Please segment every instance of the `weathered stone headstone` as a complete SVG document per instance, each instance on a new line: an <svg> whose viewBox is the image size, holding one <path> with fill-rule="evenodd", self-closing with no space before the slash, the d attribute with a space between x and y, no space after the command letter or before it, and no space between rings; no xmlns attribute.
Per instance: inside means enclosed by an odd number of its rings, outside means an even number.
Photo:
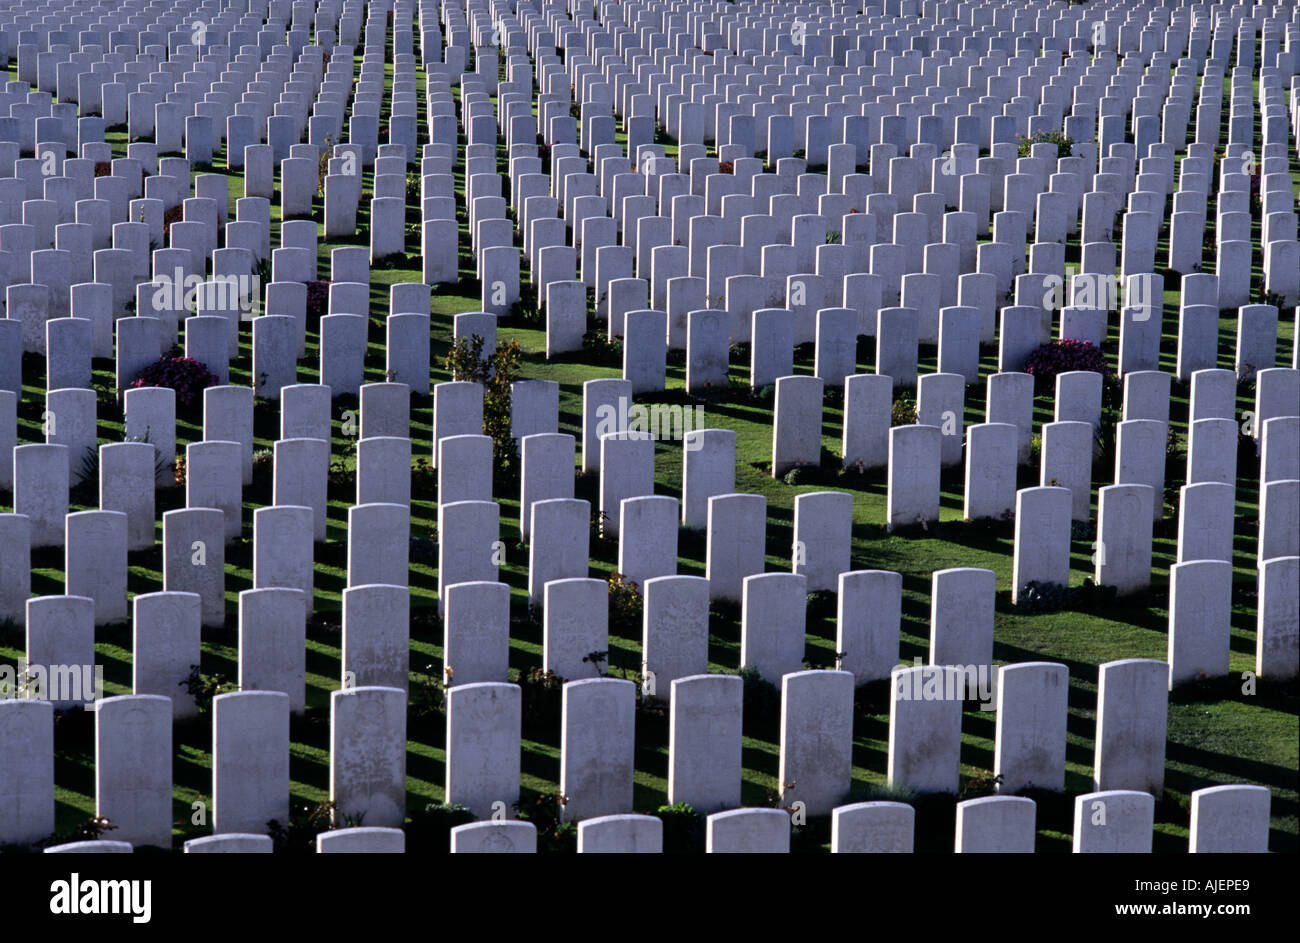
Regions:
<svg viewBox="0 0 1300 943"><path fill-rule="evenodd" d="M1118 789L1097 791L1075 797L1073 853L1150 853L1152 849L1155 802L1154 796L1145 792Z"/></svg>
<svg viewBox="0 0 1300 943"><path fill-rule="evenodd" d="M913 849L915 810L904 802L870 801L841 806L832 811L831 853L911 853Z"/></svg>
<svg viewBox="0 0 1300 943"><path fill-rule="evenodd" d="M95 706L95 780L96 814L106 817L115 825L114 838L134 846L149 845L170 849L172 833L172 707L169 698L152 695L124 695L104 699Z"/></svg>
<svg viewBox="0 0 1300 943"><path fill-rule="evenodd" d="M708 523L709 498L734 492L735 472L736 432L726 429L697 429L686 433L683 440L682 507L682 524L689 528L704 529Z"/></svg>
<svg viewBox="0 0 1300 943"><path fill-rule="evenodd" d="M1149 659L1130 658L1099 665L1099 673L1093 783L1096 790L1117 789L1136 789L1159 797L1163 790L1165 756L1169 666L1166 662Z"/></svg>
<svg viewBox="0 0 1300 943"><path fill-rule="evenodd" d="M301 714L306 707L306 621L305 598L301 590L276 587L241 591L239 595L239 682L241 690L279 691L289 695L291 711Z"/></svg>
<svg viewBox="0 0 1300 943"><path fill-rule="evenodd" d="M938 427L926 424L891 427L889 434L889 462L887 476L887 522L890 529L938 520L940 507L940 462L942 433Z"/></svg>
<svg viewBox="0 0 1300 943"><path fill-rule="evenodd" d="M389 503L371 503L351 506L348 510L347 545L347 585L351 587L372 584L409 585L410 510L407 506ZM451 536L464 533L454 523L446 533L440 534L439 552L440 556L439 581L442 586L444 566L442 556L447 544L455 539ZM495 540L495 526L491 538Z"/></svg>
<svg viewBox="0 0 1300 943"><path fill-rule="evenodd" d="M1092 426L1086 422L1067 422L1043 423L1041 436L1040 485L1066 488L1071 494L1071 521L1089 521L1091 514L1091 495L1092 461L1094 434Z"/></svg>
<svg viewBox="0 0 1300 943"><path fill-rule="evenodd" d="M654 440L644 433L630 431L603 435L601 439L601 456L599 486L599 507L602 529L606 535L615 536L619 534L621 504L625 499L651 495L654 491Z"/></svg>
<svg viewBox="0 0 1300 943"><path fill-rule="evenodd" d="M1155 496L1151 487L1145 484L1103 486L1098 492L1098 515L1097 538L1094 555L1095 577L1097 584L1115 586L1121 595L1138 591L1150 585L1152 553L1152 530L1149 524L1151 504Z"/></svg>
<svg viewBox="0 0 1300 943"><path fill-rule="evenodd" d="M853 716L853 676L850 672L814 670L793 672L782 677L782 695L779 774L783 804L800 803L809 816L827 815L848 793L852 766Z"/></svg>
<svg viewBox="0 0 1300 943"><path fill-rule="evenodd" d="M933 571L931 595L930 664L953 666L962 671L967 691L983 677L991 675L993 647L996 574L991 570L967 567L960 567Z"/></svg>
<svg viewBox="0 0 1300 943"><path fill-rule="evenodd" d="M224 513L216 508L188 508L163 513L163 587L165 591L196 593L202 600L202 622L204 626L220 627L226 621Z"/></svg>
<svg viewBox="0 0 1300 943"><path fill-rule="evenodd" d="M95 621L97 625L125 622L127 614L127 518L123 512L99 510L69 513L66 517L65 566L65 590L68 595L90 597L95 603Z"/></svg>
<svg viewBox="0 0 1300 943"><path fill-rule="evenodd" d="M671 685L671 704L669 725L669 768L668 803L686 802L702 815L737 806L741 800L742 754L742 716L743 682L738 676L703 674L674 679Z"/></svg>
<svg viewBox="0 0 1300 943"><path fill-rule="evenodd" d="M766 540L766 500L762 495L726 494L709 498L706 559L706 576L710 584L710 599L742 600L743 580L752 575L762 573L764 568Z"/></svg>
<svg viewBox="0 0 1300 943"><path fill-rule="evenodd" d="M566 683L563 688L560 792L568 798L562 813L567 822L600 816L631 812L633 797L635 688L632 682L620 679L594 678Z"/></svg>
<svg viewBox="0 0 1300 943"><path fill-rule="evenodd" d="M190 443L186 448L186 505L190 508L217 508L223 513L223 533L227 542L237 539L242 532L242 489L240 481L241 444L231 441L203 441Z"/></svg>
<svg viewBox="0 0 1300 943"><path fill-rule="evenodd" d="M1217 560L1192 560L1170 566L1170 593L1168 629L1169 690L1179 684L1205 678L1218 678L1228 673L1232 600L1232 568L1230 563Z"/></svg>
<svg viewBox="0 0 1300 943"><path fill-rule="evenodd" d="M51 444L31 444L14 447L12 457L13 479L13 512L25 516L29 519L31 548L63 547L65 538L65 518L69 509L69 448L63 445Z"/></svg>
<svg viewBox="0 0 1300 943"><path fill-rule="evenodd" d="M320 854L348 854L365 853L400 854L405 852L405 835L399 827L375 827L357 827L339 828L318 834L316 838L316 851Z"/></svg>
<svg viewBox="0 0 1300 943"><path fill-rule="evenodd" d="M1278 679L1295 678L1300 672L1300 619L1296 618L1300 610L1300 555L1262 561L1257 576L1258 584L1256 671L1261 677L1271 676Z"/></svg>
<svg viewBox="0 0 1300 943"><path fill-rule="evenodd" d="M567 578L545 583L543 623L543 668L568 681L602 676L601 665L608 656L608 586L604 581L584 578Z"/></svg>
<svg viewBox="0 0 1300 943"><path fill-rule="evenodd" d="M536 853L537 837L536 827L532 822L505 821L501 822L478 822L451 828L451 853Z"/></svg>
<svg viewBox="0 0 1300 943"><path fill-rule="evenodd" d="M127 526L126 544L128 552L149 549L155 546L155 464L157 452L151 444L143 442L121 442L100 445L99 476L100 507L106 511L118 511L126 514Z"/></svg>
<svg viewBox="0 0 1300 943"><path fill-rule="evenodd" d="M677 533L679 512L677 498L647 495L623 499L619 510L620 518L617 569L624 577L640 586L650 579L675 574L677 566L678 548Z"/></svg>
<svg viewBox="0 0 1300 943"><path fill-rule="evenodd" d="M741 853L752 854L789 853L791 822L789 814L781 809L746 808L714 813L706 818L706 853Z"/></svg>
<svg viewBox="0 0 1300 943"><path fill-rule="evenodd" d="M1060 791L1064 788L1067 710L1069 675L1065 665L1047 662L1023 662L998 668L994 774L1003 776L998 787L999 792L1013 793L1026 788Z"/></svg>
<svg viewBox="0 0 1300 943"><path fill-rule="evenodd" d="M823 382L820 378L805 376L787 376L777 379L774 403L772 469L774 477L781 477L792 469L802 466L819 467L821 459L821 439Z"/></svg>
<svg viewBox="0 0 1300 943"><path fill-rule="evenodd" d="M804 575L792 573L763 573L744 578L741 623L741 666L751 668L762 678L774 684L785 675L802 669L804 656L807 583Z"/></svg>
<svg viewBox="0 0 1300 943"><path fill-rule="evenodd" d="M794 544L792 552L792 571L804 576L807 581L807 592L837 591L840 575L850 569L853 505L852 495L847 492L821 491L797 494L794 504Z"/></svg>
<svg viewBox="0 0 1300 943"><path fill-rule="evenodd" d="M1018 429L1009 423L983 423L970 426L966 434L964 517L973 520L983 518L1003 519L1011 513L1016 499L1017 451Z"/></svg>
<svg viewBox="0 0 1300 943"><path fill-rule="evenodd" d="M1024 488L1016 493L1015 531L1012 578L1012 604L1018 604L1029 582L1067 587L1069 583L1072 497L1067 488L1049 487Z"/></svg>
<svg viewBox="0 0 1300 943"><path fill-rule="evenodd" d="M447 695L446 774L446 802L467 806L477 818L510 818L519 799L520 759L521 689L515 684L481 682L457 685Z"/></svg>
<svg viewBox="0 0 1300 943"><path fill-rule="evenodd" d="M0 843L22 845L38 841L55 833L54 737L54 705L47 701L22 699L8 696L0 700L0 751L7 759L0 767ZM739 726L737 722L736 748L739 755ZM737 802L739 798L739 775L737 769Z"/></svg>
<svg viewBox="0 0 1300 943"><path fill-rule="evenodd" d="M627 814L598 817L584 820L578 823L578 853L661 853L663 844L663 821L656 816Z"/></svg>
<svg viewBox="0 0 1300 943"><path fill-rule="evenodd" d="M841 453L844 466L862 471L886 466L888 461L888 443L893 393L892 378L875 374L859 374L844 378L844 421Z"/></svg>
<svg viewBox="0 0 1300 943"><path fill-rule="evenodd" d="M891 786L909 789L919 793L957 793L959 780L959 760L964 677L959 670L937 666L919 666L910 668L898 668L891 674L891 706L889 736L888 781Z"/></svg>
<svg viewBox="0 0 1300 943"><path fill-rule="evenodd" d="M589 502L577 499L557 498L533 502L531 508L528 585L530 604L542 604L545 586L552 581L573 578L585 578L588 574L590 545L592 530L592 514Z"/></svg>
<svg viewBox="0 0 1300 943"><path fill-rule="evenodd" d="M244 691L218 695L213 698L213 833L265 833L273 820L285 826L289 819L290 763L290 698L285 692Z"/></svg>
<svg viewBox="0 0 1300 943"><path fill-rule="evenodd" d="M330 798L334 805L336 824L352 820L363 820L373 826L400 828L405 819L406 781L406 693L399 689L380 687L358 687L331 692L330 757Z"/></svg>
<svg viewBox="0 0 1300 943"><path fill-rule="evenodd" d="M506 584L492 581L465 581L446 586L443 608L444 635L443 640L444 683L449 687L465 683L502 682L507 678L509 651L509 588Z"/></svg>
<svg viewBox="0 0 1300 943"><path fill-rule="evenodd" d="M238 833L230 833L187 840L184 844L184 854L210 853L233 854L263 853L270 854L274 852L274 842L270 836Z"/></svg>
<svg viewBox="0 0 1300 943"><path fill-rule="evenodd" d="M343 687L372 686L390 687L405 690L409 687L409 660L410 644L409 621L409 590L404 586L380 585L362 585L345 589L342 594L342 657Z"/></svg>
<svg viewBox="0 0 1300 943"><path fill-rule="evenodd" d="M284 587L302 590L309 607L313 605L314 582L313 547L313 508L285 505L274 505L255 509L253 515L253 588Z"/></svg>
<svg viewBox="0 0 1300 943"><path fill-rule="evenodd" d="M1268 851L1271 795L1268 788L1254 785L1232 784L1199 789L1192 792L1189 853L1264 853Z"/></svg>
<svg viewBox="0 0 1300 943"><path fill-rule="evenodd" d="M201 598L195 593L155 592L136 595L133 600L133 635L132 682L134 694L150 694L170 697L175 719L191 718L199 713L193 694L187 693L186 684L193 670L201 663Z"/></svg>
<svg viewBox="0 0 1300 943"><path fill-rule="evenodd" d="M956 828L955 853L1034 853L1036 805L1032 799L1015 796L989 796L958 802L956 808Z"/></svg>
<svg viewBox="0 0 1300 943"><path fill-rule="evenodd" d="M707 671L708 658L709 586L707 578L670 575L650 579L641 585L643 600L643 697L664 700L669 696L671 684L679 678L702 674Z"/></svg>

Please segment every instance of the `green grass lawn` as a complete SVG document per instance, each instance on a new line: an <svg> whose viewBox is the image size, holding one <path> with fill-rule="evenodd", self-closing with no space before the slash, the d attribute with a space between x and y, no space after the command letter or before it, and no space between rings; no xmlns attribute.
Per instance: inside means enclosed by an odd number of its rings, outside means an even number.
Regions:
<svg viewBox="0 0 1300 943"><path fill-rule="evenodd" d="M682 362L670 361L664 401L704 406L707 426L733 429L737 435L736 491L761 494L768 500L767 570L790 570L794 498L802 491L833 488L853 494L853 568L898 570L903 576L901 662L928 655L930 573L949 566L985 567L998 574L994 661L1053 660L1070 668L1066 787L1069 797L1038 795L1039 850L1069 852L1073 795L1090 791L1098 664L1129 657L1166 658L1169 568L1175 560L1176 511L1156 528L1151 592L1112 604L1027 615L1009 604L1013 531L1011 522L963 522L961 468L944 474L941 521L922 532L886 533L884 474L840 472L841 400L829 390L823 414L823 445L831 459L793 483L771 477L772 400L748 389L748 351L733 349L732 388L707 399L685 395ZM1248 448L1240 454L1235 531L1231 675L1179 688L1170 698L1165 795L1156 812L1156 851L1186 851L1191 791L1220 783L1257 783L1272 790L1271 849L1297 851L1298 715L1297 687L1262 681L1248 694L1242 675L1254 669L1258 460ZM344 433L344 413L357 405L342 398L335 404L332 453L338 466L330 491L328 543L317 549L315 613L307 630L307 712L292 725L291 789L295 808L313 807L328 798L329 693L340 688L340 599L346 576L346 513L352 502L352 439ZM408 813L418 821L427 805L443 801L445 718L441 708L442 632L436 613L436 566L412 556L411 701L408 724ZM560 383L559 430L581 439L581 383L622 371L592 351L547 362L544 326L522 314L501 321L497 339L521 345L524 376ZM500 578L512 587L511 680L541 665L541 629L527 608L527 554L518 541L519 487L504 469L495 489L507 551ZM58 837L68 840L94 811L93 724L88 711L62 717L55 729ZM269 478L261 472L245 496L244 532L226 554L227 625L204 633L202 673L237 678L237 597L251 586L252 509L270 503ZM211 802L211 716L175 727L175 843L209 833L193 804ZM778 803L778 733L770 692L753 685L746 695L743 800L748 806ZM853 798L887 797L888 698L878 683L860 692L854 723ZM637 713L635 809L651 813L667 801L667 716L661 708ZM524 720L522 803L558 792L560 730L555 716L541 710ZM450 345L453 314L481 309L461 199L461 284L433 289L433 381L451 379L442 361ZM385 380L384 325L391 284L421 280L418 235L411 235L405 259L372 271L367 383ZM961 764L965 796L982 795L993 764L994 714L971 708L964 713ZM131 637L127 625L97 629L96 649L110 695L131 693ZM710 671L735 673L740 666L739 608L717 606L710 616ZM955 796L918 800L917 849L951 851ZM184 504L181 488L158 492L159 545L130 557L130 593L161 590L161 513ZM26 357L18 436L22 442L43 441L44 362ZM805 659L810 667L835 666L834 604L811 599ZM608 674L633 677L641 666L639 627L612 620ZM1189 389L1174 381L1170 417L1175 436L1165 483L1174 493L1182 481ZM122 439L122 416L112 397L113 363L95 361L101 443ZM431 482L417 473L410 512L413 539L434 534L437 503ZM656 493L680 496L682 450L679 442L656 444ZM63 592L62 553L33 554L33 594ZM411 413L412 452L417 459L431 455L431 402L416 396ZM704 535L683 529L679 539L679 573L704 575ZM1178 294L1165 292L1161 369L1174 371ZM270 449L278 436L278 405L259 400L255 413L255 450ZM1070 584L1078 588L1091 573L1092 536L1082 530L1073 541ZM342 244L368 244L368 201L362 201L355 238L320 243L320 277L328 277L329 250ZM617 542L592 540L591 575L604 578L616 571ZM245 326L229 382L252 385L251 332ZM200 409L178 410L178 450L202 438ZM0 661L13 664L25 651L22 631L0 626ZM318 382L318 336L311 330L298 382ZM966 391L965 423L984 421L983 380ZM825 821L801 831L800 850L824 850L829 836ZM1291 363L1295 321L1289 314L1278 331L1278 363ZM1219 365L1231 368L1236 319L1223 318ZM1109 451L1094 467L1094 488L1114 480ZM1052 420L1052 396L1041 392L1035 400L1035 424ZM874 343L864 338L857 355L860 372L874 371ZM578 474L575 496L595 502L598 482ZM796 373L812 373L811 345L796 351ZM921 373L937 370L935 349L921 348ZM1020 487L1038 485L1035 463L1020 469ZM1253 388L1242 385L1237 410L1253 410ZM233 172L230 191L232 220L243 179ZM983 352L981 374L997 371L995 353ZM279 201L272 203L272 245L278 245ZM126 154L121 130L108 134L116 155ZM1118 339L1112 327L1106 354L1114 365ZM1078 262L1079 245L1067 246L1067 262Z"/></svg>

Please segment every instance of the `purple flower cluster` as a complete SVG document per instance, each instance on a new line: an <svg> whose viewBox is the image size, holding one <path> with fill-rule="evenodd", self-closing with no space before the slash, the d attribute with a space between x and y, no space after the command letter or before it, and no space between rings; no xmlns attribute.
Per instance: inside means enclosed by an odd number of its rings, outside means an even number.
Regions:
<svg viewBox="0 0 1300 943"><path fill-rule="evenodd" d="M328 313L328 306L331 280L306 281L306 312L308 323L318 324L320 319Z"/></svg>
<svg viewBox="0 0 1300 943"><path fill-rule="evenodd" d="M164 357L143 369L131 384L131 388L152 387L166 387L175 391L179 406L190 406L198 403L204 389L218 384L218 380L203 363L188 357Z"/></svg>
<svg viewBox="0 0 1300 943"><path fill-rule="evenodd" d="M1088 341L1073 339L1060 339L1039 347L1026 358L1023 371L1033 375L1040 386L1050 388L1054 385L1056 376L1064 372L1077 371L1091 371L1107 376L1112 372L1101 350Z"/></svg>

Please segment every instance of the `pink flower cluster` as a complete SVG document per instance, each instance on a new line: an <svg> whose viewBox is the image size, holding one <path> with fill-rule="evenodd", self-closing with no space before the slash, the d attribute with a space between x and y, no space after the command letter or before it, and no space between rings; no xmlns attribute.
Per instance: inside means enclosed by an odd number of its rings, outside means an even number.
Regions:
<svg viewBox="0 0 1300 943"><path fill-rule="evenodd" d="M1039 347L1027 357L1023 370L1036 378L1036 382L1047 387L1054 385L1056 376L1061 373L1073 371L1091 371L1107 376L1112 372L1102 351L1088 341L1072 339L1060 339Z"/></svg>
<svg viewBox="0 0 1300 943"><path fill-rule="evenodd" d="M174 390L179 405L190 406L199 401L205 388L219 384L218 380L203 363L188 357L164 357L144 368L131 384L131 388L152 387L165 387Z"/></svg>
<svg viewBox="0 0 1300 943"><path fill-rule="evenodd" d="M306 281L306 315L309 323L318 323L321 317L328 313L328 305L331 280Z"/></svg>

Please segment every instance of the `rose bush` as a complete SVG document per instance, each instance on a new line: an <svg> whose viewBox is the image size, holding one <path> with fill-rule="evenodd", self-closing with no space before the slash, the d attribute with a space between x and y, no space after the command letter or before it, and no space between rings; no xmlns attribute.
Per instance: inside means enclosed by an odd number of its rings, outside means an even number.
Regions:
<svg viewBox="0 0 1300 943"><path fill-rule="evenodd" d="M1072 371L1093 371L1109 377L1111 371L1101 350L1086 340L1060 339L1039 347L1026 358L1024 372L1033 375L1039 389L1050 390L1054 388L1056 375Z"/></svg>
<svg viewBox="0 0 1300 943"><path fill-rule="evenodd" d="M191 406L200 401L204 389L218 384L218 379L203 363L188 357L164 357L143 369L130 384L131 388L152 387L166 387L175 391L178 406Z"/></svg>

